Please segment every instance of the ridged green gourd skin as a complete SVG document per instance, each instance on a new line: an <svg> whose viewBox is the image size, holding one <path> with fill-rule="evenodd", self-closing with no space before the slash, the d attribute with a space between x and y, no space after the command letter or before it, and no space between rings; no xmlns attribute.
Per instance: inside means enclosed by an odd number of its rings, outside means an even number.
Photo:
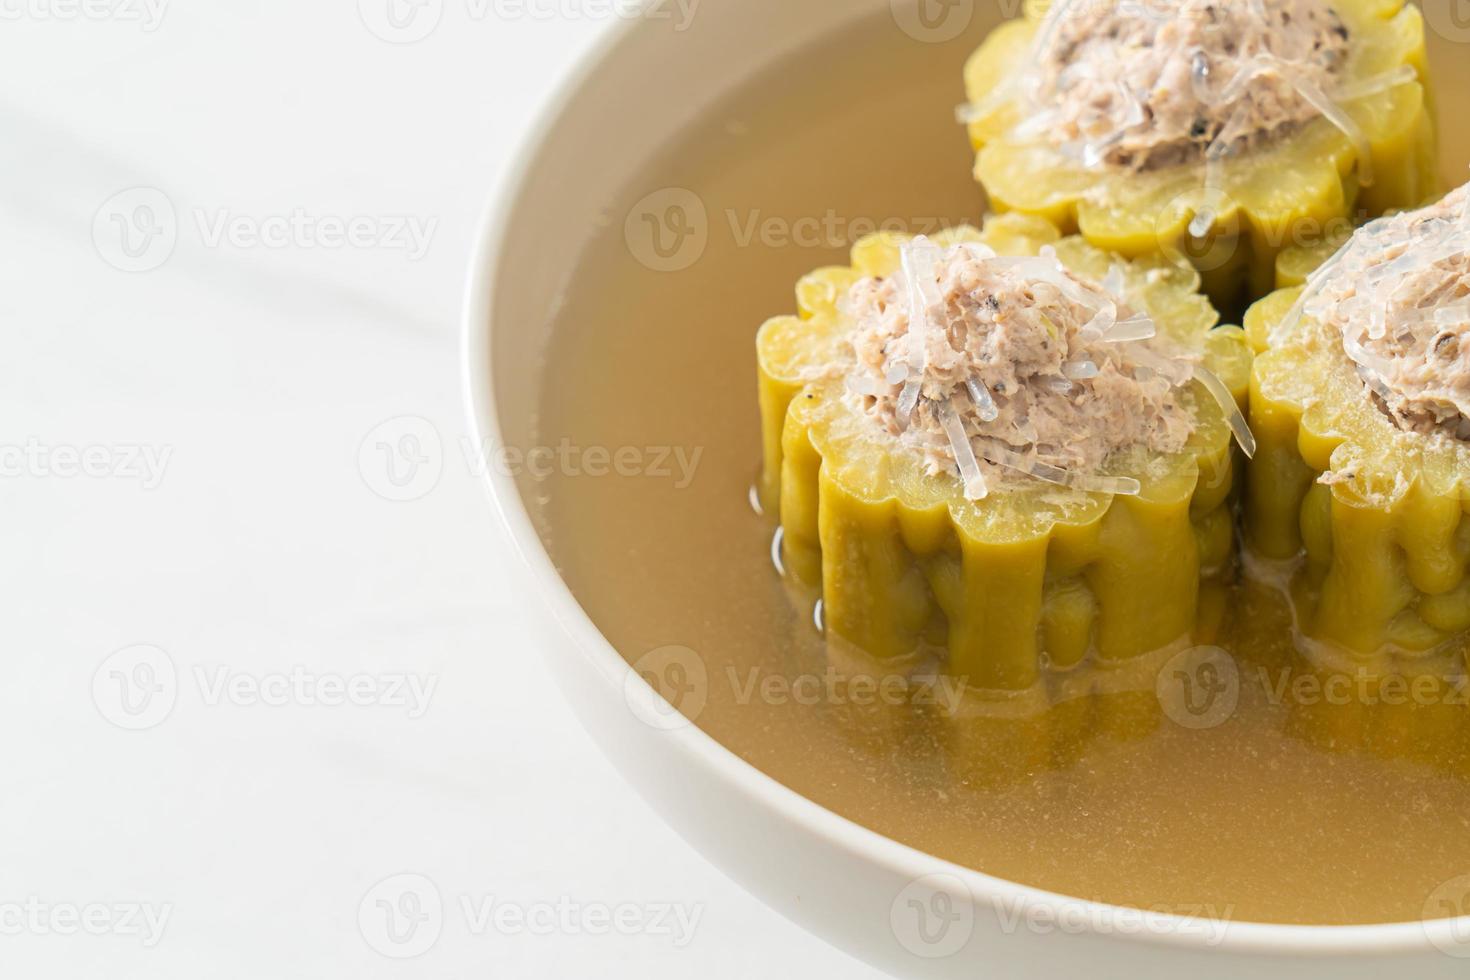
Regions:
<svg viewBox="0 0 1470 980"><path fill-rule="evenodd" d="M1140 173L1088 169L1050 146L1013 138L1014 127L1028 113L1020 95L1002 100L968 127L976 155L975 173L996 211L1016 211L1045 218L1065 232L1076 232L1097 247L1131 257L1159 254L1191 261L1202 274L1207 294L1224 310L1293 282L1277 280L1277 259L1285 249L1320 242L1356 219L1421 205L1438 193L1437 132L1430 89L1423 17L1417 7L1400 0L1333 0L1332 5L1352 33L1345 80L1349 83L1379 76L1409 64L1420 79L1344 105L1371 145L1373 183L1361 186L1359 153L1350 139L1325 118L1318 118L1258 148L1225 161L1221 186L1226 198L1209 233L1196 241L1188 233L1189 224L1206 202L1204 165L1196 163ZM979 106L1023 69L1048 3L1028 2L1023 16L998 27L968 61L965 74L969 101Z"/></svg>

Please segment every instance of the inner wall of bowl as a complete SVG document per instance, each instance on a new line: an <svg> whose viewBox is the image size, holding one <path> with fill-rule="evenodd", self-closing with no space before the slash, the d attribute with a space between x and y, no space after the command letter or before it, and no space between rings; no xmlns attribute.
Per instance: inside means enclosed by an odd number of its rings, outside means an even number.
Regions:
<svg viewBox="0 0 1470 980"><path fill-rule="evenodd" d="M889 0L844 0L840 3L792 2L788 0L702 0L685 23L675 2L655 4L653 17L610 28L611 40L552 119L543 139L528 147L521 163L526 178L517 188L493 281L503 285L492 298L491 355L501 438L509 446L531 446L534 441L535 409L551 321L581 252L594 231L625 219L609 207L662 147L712 104L769 66L838 29L890 9ZM533 479L523 472L519 488L524 498L532 491ZM999 4L984 15L1000 20Z"/></svg>

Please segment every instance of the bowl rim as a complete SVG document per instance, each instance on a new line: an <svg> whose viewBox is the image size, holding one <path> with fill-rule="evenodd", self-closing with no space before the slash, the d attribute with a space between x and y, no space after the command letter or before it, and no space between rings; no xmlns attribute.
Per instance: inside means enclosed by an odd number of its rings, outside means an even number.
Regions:
<svg viewBox="0 0 1470 980"><path fill-rule="evenodd" d="M506 247L502 235L524 187L536 178L531 165L596 70L610 62L644 22L631 18L612 20L561 76L548 99L537 108L530 128L516 142L479 218L464 287L459 349L461 388L470 437L480 446L499 444L501 434L492 360L493 310L498 288L493 278ZM693 723L661 732L686 764L702 768L754 804L828 841L857 858L910 881L942 874L962 882L976 907L1045 909L1060 914L1086 908L1088 924L1108 920L1116 914L1136 914L1139 910L1047 891L950 862L875 832L812 801L748 763ZM1181 915L1148 913L1169 926L1135 932L1087 928L1084 933L1138 944L1239 954L1317 958L1433 952L1464 944L1454 936L1470 922L1470 916L1364 925L1302 925L1226 920L1222 939L1209 941ZM563 580L546 550L513 477L494 467L479 467L485 489L518 558L532 576L536 593L576 648L603 677L609 697L624 698L625 685L640 686L649 697L662 700L602 634Z"/></svg>

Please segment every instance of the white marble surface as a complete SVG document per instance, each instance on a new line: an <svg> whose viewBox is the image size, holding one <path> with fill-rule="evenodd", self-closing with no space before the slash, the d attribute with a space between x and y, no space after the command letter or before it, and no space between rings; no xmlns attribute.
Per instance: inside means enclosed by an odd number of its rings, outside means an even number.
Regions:
<svg viewBox="0 0 1470 980"><path fill-rule="evenodd" d="M203 978L870 976L869 972L761 907L690 850L616 777L553 689L525 630L512 556L463 454L455 324L474 223L513 146L560 75L609 20L578 4L445 2L438 29L414 45L388 44L367 28L354 0L0 0L0 316L0 519L7 635L0 712L7 771L0 807L0 975L11 977ZM440 480L415 501L397 503L372 430L402 416L423 418L440 441ZM424 875L444 905L408 947L436 940L417 959L398 959L377 899L425 884L398 874ZM404 248L398 225L420 232L419 251Z"/></svg>

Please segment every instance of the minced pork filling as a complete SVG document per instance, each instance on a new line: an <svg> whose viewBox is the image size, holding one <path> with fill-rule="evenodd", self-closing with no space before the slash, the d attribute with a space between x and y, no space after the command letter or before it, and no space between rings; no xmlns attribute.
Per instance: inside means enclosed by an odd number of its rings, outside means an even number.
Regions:
<svg viewBox="0 0 1470 980"><path fill-rule="evenodd" d="M1343 348L1382 409L1404 430L1470 439L1470 190L1462 186L1434 206L1378 220L1358 231L1343 250L1314 275L1301 305L1301 310L1341 334Z"/></svg>
<svg viewBox="0 0 1470 980"><path fill-rule="evenodd" d="M1038 110L1025 127L1074 152L1089 166L1106 165L1134 171L1173 166L1242 149L1322 115L1342 116L1331 101L1347 60L1350 33L1338 14L1323 0L1056 0L1043 23L1026 81Z"/></svg>
<svg viewBox="0 0 1470 980"><path fill-rule="evenodd" d="M1137 480L1104 475L1109 457L1122 448L1145 447L1154 453L1177 453L1196 427L1188 403L1181 399L1183 386L1200 373L1198 356L1159 339L1154 321L1125 302L1122 270L1116 267L1100 285L1067 272L1049 248L1036 258L1000 257L984 246L972 244L943 249L922 238L902 248L902 269L893 276L860 280L844 299L844 311L854 324L851 339L854 360L846 376L849 397L901 444L922 453L931 473L959 473L968 497L978 500L1005 479L1035 478L1080 489L1116 493L1138 493Z"/></svg>

